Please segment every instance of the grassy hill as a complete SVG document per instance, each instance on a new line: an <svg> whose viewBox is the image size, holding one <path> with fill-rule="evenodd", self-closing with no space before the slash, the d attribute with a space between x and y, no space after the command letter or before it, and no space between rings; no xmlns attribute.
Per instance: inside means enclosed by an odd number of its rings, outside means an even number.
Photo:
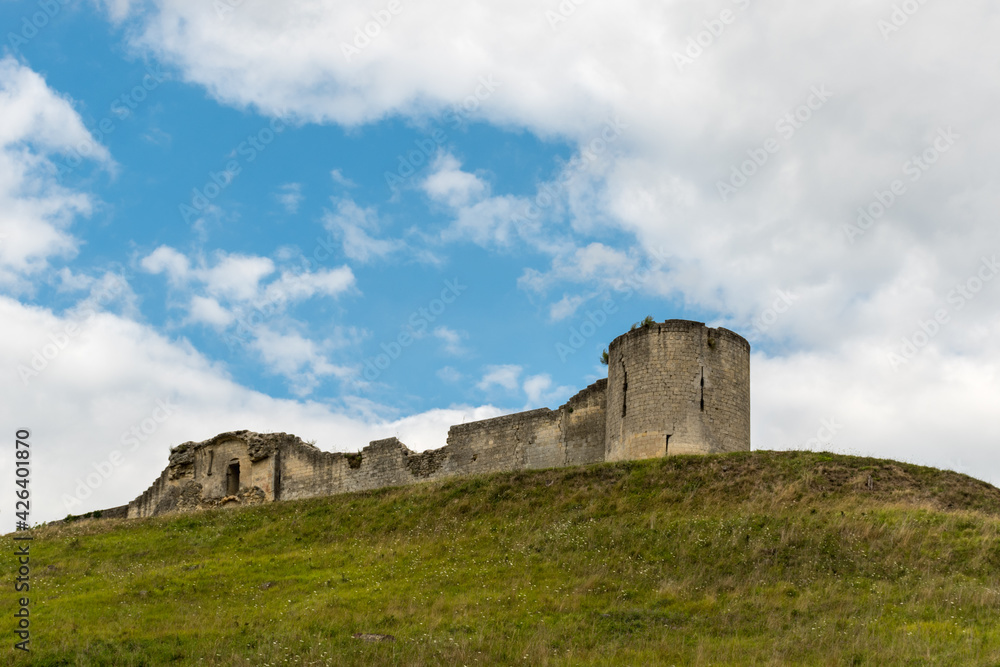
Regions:
<svg viewBox="0 0 1000 667"><path fill-rule="evenodd" d="M17 665L580 665L773 665L1000 665L1000 490L963 475L890 461L808 452L755 452L494 475L326 498L143 520L92 520L37 528L32 548L32 654L10 660ZM11 535L0 538L0 578L14 580ZM0 601L12 630L13 594L5 583ZM6 659L14 639L4 628Z"/></svg>

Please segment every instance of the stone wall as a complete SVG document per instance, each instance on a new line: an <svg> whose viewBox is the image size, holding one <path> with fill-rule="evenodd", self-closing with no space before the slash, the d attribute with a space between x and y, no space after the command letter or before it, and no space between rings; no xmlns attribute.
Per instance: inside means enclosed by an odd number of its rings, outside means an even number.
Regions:
<svg viewBox="0 0 1000 667"><path fill-rule="evenodd" d="M606 397L607 379L602 379L588 387L569 400L560 410L562 414L562 437L565 444L565 465L579 465L605 461L606 415Z"/></svg>
<svg viewBox="0 0 1000 667"><path fill-rule="evenodd" d="M545 408L450 427L446 446L418 454L395 438L374 441L356 454L326 452L287 433L261 434L244 431L224 433L205 441L184 443L171 451L169 465L151 487L128 506L128 517L143 517L183 510L321 496L408 484L453 476L589 464L609 460L637 459L679 454L725 452L750 449L749 343L727 329L711 329L698 322L671 320L634 330L616 338L609 347L609 375L578 393L556 411Z"/></svg>
<svg viewBox="0 0 1000 667"><path fill-rule="evenodd" d="M231 503L250 504L267 501L305 498L402 485L460 475L576 465L603 461L604 449L604 390L607 383L603 379L579 393L556 411L545 408L450 427L446 446L420 453L413 452L396 438L373 441L357 454L325 452L287 433L262 434L245 431L222 433L206 441L185 443L172 450L168 467L147 491L129 505L128 517L147 517L174 511L214 507ZM227 469L236 463L240 468L238 492L229 493Z"/></svg>

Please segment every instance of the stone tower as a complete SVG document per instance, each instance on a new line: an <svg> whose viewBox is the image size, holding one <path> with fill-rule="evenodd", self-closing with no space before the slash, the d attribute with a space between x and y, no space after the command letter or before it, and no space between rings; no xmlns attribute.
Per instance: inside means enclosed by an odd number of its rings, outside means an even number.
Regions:
<svg viewBox="0 0 1000 667"><path fill-rule="evenodd" d="M679 454L704 454L750 450L750 406L749 343L742 336L723 328L708 328L702 323L684 320L669 320L641 327L619 336L610 344L606 412L605 459L609 461L650 458Z"/></svg>

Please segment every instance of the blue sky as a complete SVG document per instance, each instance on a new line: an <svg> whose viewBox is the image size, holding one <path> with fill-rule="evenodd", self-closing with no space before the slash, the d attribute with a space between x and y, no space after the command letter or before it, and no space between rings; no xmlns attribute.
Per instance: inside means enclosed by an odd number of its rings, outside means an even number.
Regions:
<svg viewBox="0 0 1000 667"><path fill-rule="evenodd" d="M597 359L610 340L643 317L693 319L731 328L753 341L753 447L822 448L910 460L995 478L998 320L993 270L997 239L994 89L986 83L1000 53L989 36L997 17L987 2L922 7L896 26L890 1L795 9L776 2L566 4L441 2L410 6L368 2L196 5L179 0L115 1L62 5L14 1L0 3L5 45L0 64L3 170L0 182L0 302L5 320L6 430L28 426L35 436L38 521L128 502L164 467L170 446L236 428L293 432L329 450L358 450L372 439L396 434L415 450L441 446L449 424L560 403L605 373Z"/></svg>

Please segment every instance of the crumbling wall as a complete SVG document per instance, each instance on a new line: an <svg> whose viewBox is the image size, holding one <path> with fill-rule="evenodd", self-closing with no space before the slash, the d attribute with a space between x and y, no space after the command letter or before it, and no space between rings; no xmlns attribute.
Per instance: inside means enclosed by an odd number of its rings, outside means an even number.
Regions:
<svg viewBox="0 0 1000 667"><path fill-rule="evenodd" d="M224 433L202 442L187 442L171 450L169 465L151 487L128 505L129 518L236 503L251 503L329 495L432 480L452 476L587 464L610 460L635 459L681 454L739 451L750 449L749 343L734 332L683 319L651 324L619 336L609 345L609 376L585 388L557 410L540 409L454 426L449 431L445 447L416 454L395 438L374 441L356 454L325 452L287 433L263 434L241 431ZM226 482L226 471L234 462L239 464L239 488L234 495Z"/></svg>
<svg viewBox="0 0 1000 667"><path fill-rule="evenodd" d="M146 517L170 512L212 507L231 502L251 504L275 499L277 476L276 461L281 459L275 454L284 443L303 443L295 436L283 433L273 434L260 434L247 431L225 432L203 442L186 442L172 449L167 467L153 485L128 505L128 518ZM227 470L232 463L239 463L239 483L235 494L230 494L227 485Z"/></svg>
<svg viewBox="0 0 1000 667"><path fill-rule="evenodd" d="M295 499L408 484L440 476L447 453L444 448L420 454L414 453L395 437L372 442L359 453L328 453L311 446L287 445L280 450L279 476L281 480L280 499Z"/></svg>
<svg viewBox="0 0 1000 667"><path fill-rule="evenodd" d="M187 442L172 449L168 467L148 490L127 506L129 518L218 506L230 503L248 504L283 499L297 499L408 484L452 476L576 465L603 461L604 451L606 380L601 380L577 394L557 410L540 409L454 426L449 431L446 446L416 454L395 438L373 441L358 453L328 453L287 433L265 434L242 431L224 433L202 442ZM233 496L228 493L226 470L234 462L240 466L239 492Z"/></svg>

